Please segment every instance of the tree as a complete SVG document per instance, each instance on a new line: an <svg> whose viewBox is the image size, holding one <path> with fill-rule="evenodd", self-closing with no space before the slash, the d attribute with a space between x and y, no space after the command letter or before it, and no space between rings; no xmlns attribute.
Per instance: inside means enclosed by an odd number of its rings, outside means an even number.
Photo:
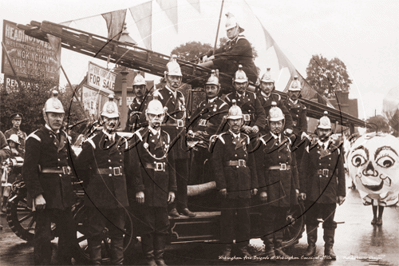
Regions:
<svg viewBox="0 0 399 266"><path fill-rule="evenodd" d="M367 131L365 132L380 132L389 133L390 131L390 127L386 118L381 115L378 115L371 117L366 120L367 124Z"/></svg>
<svg viewBox="0 0 399 266"><path fill-rule="evenodd" d="M313 88L321 94L328 97L333 97L335 92L335 91L339 91L348 92L352 81L349 77L347 71L346 66L340 59L336 58L329 60L320 55L313 55L306 70L307 76L306 80Z"/></svg>
<svg viewBox="0 0 399 266"><path fill-rule="evenodd" d="M388 120L388 123L393 130L393 134L395 137L399 137L399 108L392 112L385 112L385 114Z"/></svg>
<svg viewBox="0 0 399 266"><path fill-rule="evenodd" d="M200 57L207 52L213 48L210 44L192 41L193 42L188 42L177 47L172 50L171 54L176 54L178 58L183 60L192 62L197 63Z"/></svg>

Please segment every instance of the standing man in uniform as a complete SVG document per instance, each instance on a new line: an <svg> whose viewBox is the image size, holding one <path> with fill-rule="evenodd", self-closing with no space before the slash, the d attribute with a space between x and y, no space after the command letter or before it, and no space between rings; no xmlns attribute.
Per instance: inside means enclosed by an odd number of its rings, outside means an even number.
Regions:
<svg viewBox="0 0 399 266"><path fill-rule="evenodd" d="M340 206L344 202L346 193L345 186L345 175L343 163L343 155L340 151L340 147L330 138L331 132L331 122L325 113L325 116L321 117L316 131L318 138L305 148L302 158L299 175L301 190L306 193L307 200L305 201L306 211L306 226L308 247L304 255L307 257L315 256L316 250L318 219L320 217L324 220L323 224L324 232L323 238L325 243L324 255L328 258L336 260L336 256L333 250L334 238L335 230L337 226L334 220L335 211L337 202Z"/></svg>
<svg viewBox="0 0 399 266"><path fill-rule="evenodd" d="M12 123L13 127L6 131L5 132L4 134L7 139L10 138L11 135L15 134L18 136L20 144L20 148L24 151L25 151L25 141L27 137L27 134L23 131L20 128L23 116L19 113L15 113L10 116L10 119Z"/></svg>
<svg viewBox="0 0 399 266"><path fill-rule="evenodd" d="M104 104L101 116L103 127L102 131L98 131L85 141L82 146L82 151L78 157L75 165L79 178L83 180L83 185L85 188L85 206L87 207L88 219L88 246L90 255L91 263L95 265L101 264L102 258L101 253L102 233L105 227L108 228L111 241L111 264L116 265L122 265L124 260L123 251L124 246L123 239L125 224L126 209L128 205L124 160L124 154L126 142L118 135L115 132L119 122L118 106L113 100L113 95L110 95L109 101ZM89 174L86 169L90 169Z"/></svg>
<svg viewBox="0 0 399 266"><path fill-rule="evenodd" d="M282 110L273 102L269 113L268 120L270 131L269 133L259 138L260 145L255 152L256 163L261 202L268 202L261 206L263 223L264 229L262 238L264 242L266 255L273 259L276 255L285 258L289 256L282 250L283 234L283 229L288 225L286 220L287 214L291 206L298 204L297 199L297 195L299 195L299 187L298 174L296 170L296 161L291 152L291 139L284 134L284 116Z"/></svg>
<svg viewBox="0 0 399 266"><path fill-rule="evenodd" d="M214 69L219 69L221 73L229 74L232 78L238 69L238 65L242 65L242 69L248 76L249 80L255 83L257 79L258 72L253 60L253 53L251 44L242 33L245 30L239 25L235 16L230 13L226 13L227 18L225 26L228 41L221 47L213 51L209 51L203 58L203 63L199 65L206 67L210 67ZM226 90L225 93L231 92L233 88L222 88ZM226 80L229 85L230 80Z"/></svg>
<svg viewBox="0 0 399 266"><path fill-rule="evenodd" d="M211 154L208 150L209 144L209 140L211 136L219 133L223 128L224 121L223 117L227 114L229 107L226 102L219 97L219 94L221 87L218 76L215 70L212 70L212 73L205 85L206 100L200 103L198 107L192 116L191 122L192 120L191 128L188 132L188 139L190 139L198 142L194 148L193 157L190 169L190 178L193 184L199 184L211 181L214 181L212 174L208 170L212 167L204 167L205 162L212 163L211 158Z"/></svg>
<svg viewBox="0 0 399 266"><path fill-rule="evenodd" d="M175 159L174 157L176 171L177 191L176 199L170 206L169 216L178 217L182 214L190 217L194 217L197 215L188 209L187 202L187 188L189 173L189 154L185 139L186 133L186 108L184 95L178 90L182 83L182 75L180 67L176 60L176 55L172 55L171 60L167 65L167 71L165 74L166 86L157 91L158 99L166 109L165 116L165 122L161 127L170 135L172 142L171 147L174 151Z"/></svg>
<svg viewBox="0 0 399 266"><path fill-rule="evenodd" d="M228 261L231 254L233 240L235 239L242 256L252 257L247 248L250 238L250 206L251 196L257 194L258 183L255 165L254 153L248 153L248 148L250 144L250 139L248 135L240 132L243 122L243 115L241 109L237 106L233 99L233 104L228 113L228 120L229 130L219 135L212 136L211 141L215 143L212 156L212 164L215 175L216 186L222 198L221 207L220 227L221 242L224 246L223 252L221 256L223 260Z"/></svg>
<svg viewBox="0 0 399 266"><path fill-rule="evenodd" d="M301 84L296 75L291 83L288 92L288 99L284 104L290 112L292 118L293 126L293 133L296 138L292 145L294 154L295 154L297 163L300 164L302 155L306 145L303 140L306 138L308 139L309 137L307 134L307 116L306 118L307 111L306 106L299 101L301 93Z"/></svg>
<svg viewBox="0 0 399 266"><path fill-rule="evenodd" d="M234 100L239 108L243 111L243 124L241 130L247 134L253 139L259 132L265 128L266 124L266 116L265 111L262 107L261 103L257 97L258 96L254 93L246 91L249 83L246 74L243 70L240 64L236 73L233 81L233 85L235 89L235 92L232 92L226 95L225 101L231 106Z"/></svg>
<svg viewBox="0 0 399 266"><path fill-rule="evenodd" d="M75 223L72 217L71 208L74 202L74 195L71 180L71 176L72 172L70 166L71 154L68 153L68 136L61 128L63 124L64 112L62 104L58 98L58 92L53 90L53 96L47 100L43 109L43 116L46 124L28 136L26 142L26 147L25 158L22 171L22 175L26 185L28 195L28 199L32 199L32 210L36 212L36 223L34 239L34 264L47 265L51 264L52 247L51 222L55 222L57 233L59 237L58 246L58 263L62 265L71 264L71 257L74 241L76 237Z"/></svg>
<svg viewBox="0 0 399 266"><path fill-rule="evenodd" d="M143 111L146 108L145 103L145 97L147 96L146 83L144 77L139 72L135 77L133 83L133 89L134 97L132 102L129 106L128 114L128 118L126 128L127 131L134 132L140 128L143 121L139 120Z"/></svg>
<svg viewBox="0 0 399 266"><path fill-rule="evenodd" d="M169 134L160 128L165 115L163 107L160 101L153 99L148 103L148 107L145 114L148 122L148 127L142 128L135 132L132 139L135 144L134 148L129 151L130 164L130 169L128 173L129 178L133 179L136 195L136 200L139 205L138 211L138 215L140 219L139 227L141 238L141 245L148 264L152 266L159 265L166 265L163 258L169 226L168 211L167 206L174 201L177 188L176 183L176 175L173 163L173 149L168 153L171 140Z"/></svg>
<svg viewBox="0 0 399 266"><path fill-rule="evenodd" d="M290 113L287 108L284 104L279 94L273 92L275 89L275 82L272 78L271 73L271 69L267 68L266 74L265 72L260 79L259 89L257 90L256 94L266 114L268 114L273 102L276 102L277 106L282 110L285 117L285 132L289 135L293 134L292 118ZM267 126L260 132L263 134L268 134L271 129Z"/></svg>

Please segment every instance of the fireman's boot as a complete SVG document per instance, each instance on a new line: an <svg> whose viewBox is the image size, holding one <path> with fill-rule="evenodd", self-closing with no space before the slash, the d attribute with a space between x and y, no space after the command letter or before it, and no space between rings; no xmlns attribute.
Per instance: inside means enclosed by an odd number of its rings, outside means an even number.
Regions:
<svg viewBox="0 0 399 266"><path fill-rule="evenodd" d="M119 236L111 239L111 250L112 254L111 255L111 264L114 265L123 265L124 257L123 251L124 245L124 241L123 236Z"/></svg>
<svg viewBox="0 0 399 266"><path fill-rule="evenodd" d="M323 236L325 243L325 249L324 254L326 257L326 259L336 260L336 255L333 250L334 241L335 229L328 229L324 228L324 236Z"/></svg>
<svg viewBox="0 0 399 266"><path fill-rule="evenodd" d="M99 237L88 238L88 245L90 257L91 265L101 265L102 260L101 249L101 245L102 239Z"/></svg>
<svg viewBox="0 0 399 266"><path fill-rule="evenodd" d="M155 261L154 253L153 240L153 235L151 234L144 234L141 236L141 240L142 250L146 260L147 265L151 266L155 266L157 265Z"/></svg>
<svg viewBox="0 0 399 266"><path fill-rule="evenodd" d="M154 242L154 251L155 261L158 266L166 266L166 264L163 257L166 245L166 235L162 234L157 234L153 237L155 237Z"/></svg>
<svg viewBox="0 0 399 266"><path fill-rule="evenodd" d="M307 234L307 238L308 246L305 252L304 256L307 257L313 257L316 253L317 232L317 225L313 225L307 224L306 226Z"/></svg>
<svg viewBox="0 0 399 266"><path fill-rule="evenodd" d="M275 250L273 240L273 232L266 232L264 237L262 239L264 243L265 247L265 253L264 255L268 257L271 260L275 260L276 258Z"/></svg>
<svg viewBox="0 0 399 266"><path fill-rule="evenodd" d="M278 231L274 233L275 239L274 248L275 246L275 252L276 256L281 256L279 257L284 258L288 259L289 257L283 250L282 241L283 243L283 232L282 230L278 230Z"/></svg>

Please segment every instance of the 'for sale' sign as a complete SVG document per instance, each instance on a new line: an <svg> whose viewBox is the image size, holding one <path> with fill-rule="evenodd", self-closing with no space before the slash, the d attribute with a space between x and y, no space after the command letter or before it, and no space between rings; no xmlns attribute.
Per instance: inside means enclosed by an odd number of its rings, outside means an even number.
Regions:
<svg viewBox="0 0 399 266"><path fill-rule="evenodd" d="M87 83L88 85L92 87L100 90L105 91L109 90L114 91L115 88L115 84L116 74L110 71L91 62L89 62L88 70Z"/></svg>

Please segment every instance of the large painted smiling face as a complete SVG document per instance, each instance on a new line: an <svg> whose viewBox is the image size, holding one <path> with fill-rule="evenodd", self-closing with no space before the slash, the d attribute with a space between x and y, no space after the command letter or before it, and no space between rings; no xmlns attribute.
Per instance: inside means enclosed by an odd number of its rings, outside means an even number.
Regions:
<svg viewBox="0 0 399 266"><path fill-rule="evenodd" d="M387 134L367 134L359 138L352 144L347 157L348 172L360 193L363 200L367 197L385 202L389 205L398 201L399 185L399 139Z"/></svg>

